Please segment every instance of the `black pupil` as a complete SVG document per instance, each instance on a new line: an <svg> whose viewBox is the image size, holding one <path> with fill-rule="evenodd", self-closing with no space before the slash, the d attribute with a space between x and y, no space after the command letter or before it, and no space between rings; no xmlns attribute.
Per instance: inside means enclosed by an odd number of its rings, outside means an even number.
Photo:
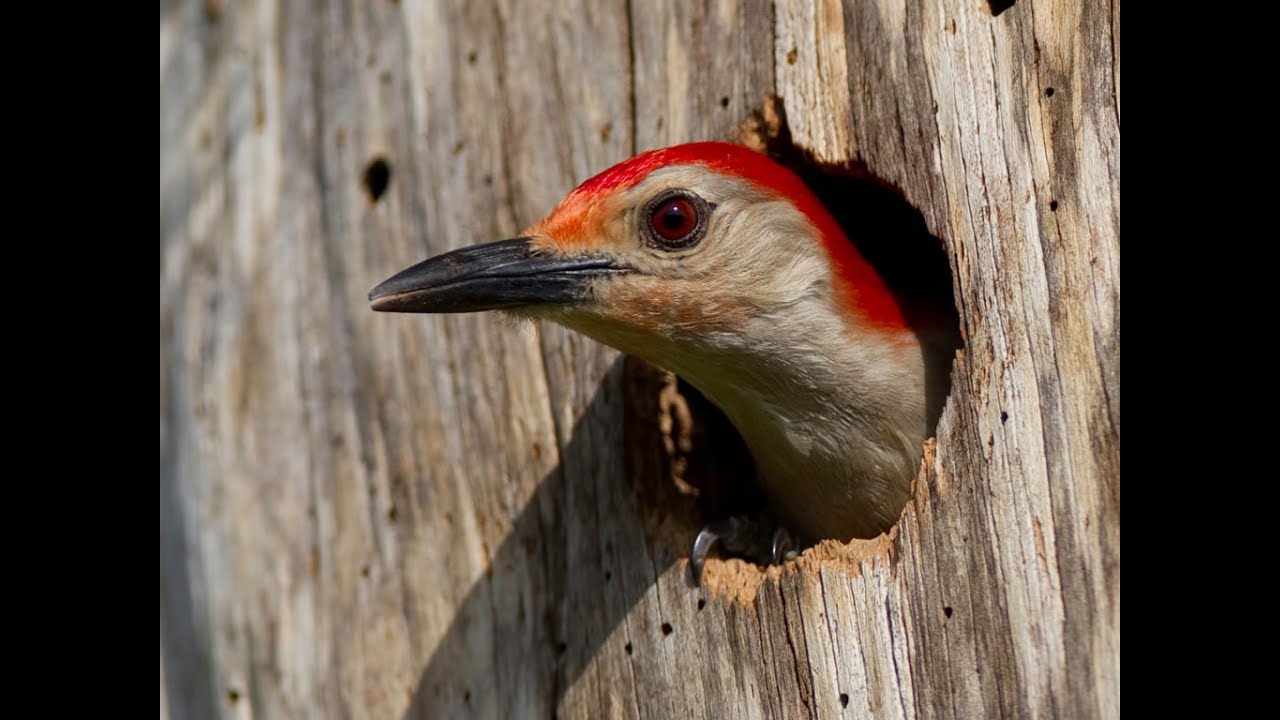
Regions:
<svg viewBox="0 0 1280 720"><path fill-rule="evenodd" d="M677 199L663 204L656 214L654 226L659 235L670 240L678 239L690 233L696 225L695 211L689 202L683 199Z"/></svg>

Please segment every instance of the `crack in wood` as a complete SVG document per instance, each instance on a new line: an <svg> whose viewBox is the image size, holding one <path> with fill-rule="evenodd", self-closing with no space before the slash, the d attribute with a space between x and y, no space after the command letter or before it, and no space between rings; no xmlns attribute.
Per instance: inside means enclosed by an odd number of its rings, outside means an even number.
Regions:
<svg viewBox="0 0 1280 720"><path fill-rule="evenodd" d="M896 642L893 630L894 626L889 598L886 594L884 601L886 625L890 648L890 656L892 663L899 704L904 716L910 716L907 710L906 700L902 695L902 690L904 686L898 663ZM918 708L913 708L921 715Z"/></svg>
<svg viewBox="0 0 1280 720"><path fill-rule="evenodd" d="M812 664L808 662L807 652L804 656L804 665L808 666L810 676L808 686L809 693L805 693L805 684L799 670L802 663L801 654L797 649L796 643L792 635L794 629L787 611L787 603L783 586L786 579L780 579L776 586L781 606L781 612L780 616L788 646L793 659L793 668L799 693L799 698L812 717L816 716L813 704L813 693ZM799 630L803 639L803 625Z"/></svg>

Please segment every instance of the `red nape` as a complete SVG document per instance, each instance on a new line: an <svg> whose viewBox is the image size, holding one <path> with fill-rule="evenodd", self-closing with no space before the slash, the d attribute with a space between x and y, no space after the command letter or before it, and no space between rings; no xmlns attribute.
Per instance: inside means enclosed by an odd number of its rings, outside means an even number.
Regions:
<svg viewBox="0 0 1280 720"><path fill-rule="evenodd" d="M574 191L574 195L599 196L636 184L658 167L683 164L702 164L715 171L747 180L788 200L807 216L817 229L840 278L844 279L846 307L872 324L891 329L907 328L902 310L880 276L864 259L835 220L804 182L794 173L765 155L740 145L720 142L698 142L645 152L618 164L587 180Z"/></svg>

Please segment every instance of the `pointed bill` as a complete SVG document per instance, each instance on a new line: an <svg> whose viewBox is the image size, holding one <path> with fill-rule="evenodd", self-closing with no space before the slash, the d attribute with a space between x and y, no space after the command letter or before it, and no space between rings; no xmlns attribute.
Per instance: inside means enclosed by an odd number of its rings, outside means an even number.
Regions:
<svg viewBox="0 0 1280 720"><path fill-rule="evenodd" d="M528 236L459 249L431 258L404 270L375 287L368 296L375 311L415 313L450 313L483 311L552 303L575 303L588 299L592 282L601 278L630 271L610 258L598 254L567 256L551 255L536 249Z"/></svg>

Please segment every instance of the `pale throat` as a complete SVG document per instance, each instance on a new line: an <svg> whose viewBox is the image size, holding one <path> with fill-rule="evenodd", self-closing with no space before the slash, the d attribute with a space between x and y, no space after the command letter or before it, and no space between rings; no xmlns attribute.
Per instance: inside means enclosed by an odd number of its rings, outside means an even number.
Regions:
<svg viewBox="0 0 1280 720"><path fill-rule="evenodd" d="M713 335L702 347L665 348L661 363L686 379L723 410L744 438L757 463L762 481L794 529L818 537L872 536L892 523L904 503L918 466L927 429L923 355L910 336L889 340L831 323L823 315L803 315L789 323L761 322L729 347L720 347Z"/></svg>

